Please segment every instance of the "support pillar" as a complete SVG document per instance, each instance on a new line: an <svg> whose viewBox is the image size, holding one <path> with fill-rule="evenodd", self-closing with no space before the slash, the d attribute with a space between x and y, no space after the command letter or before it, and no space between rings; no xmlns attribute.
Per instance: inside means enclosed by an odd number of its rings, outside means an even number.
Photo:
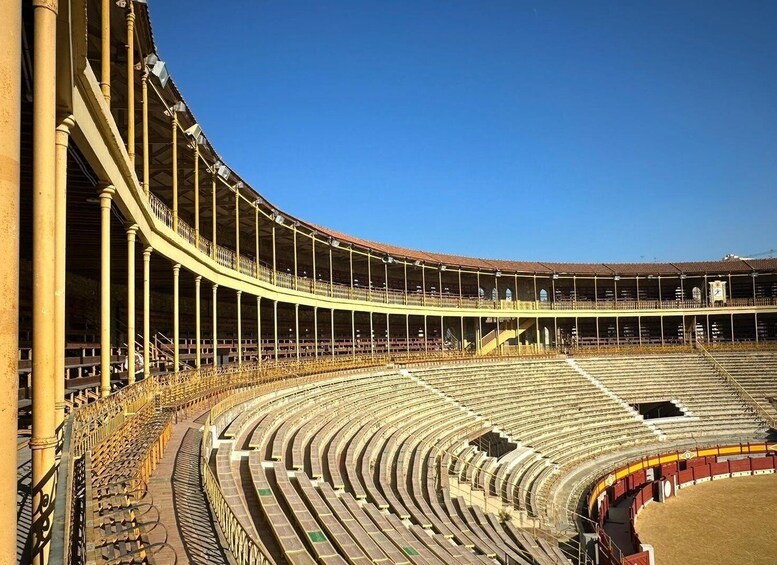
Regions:
<svg viewBox="0 0 777 565"><path fill-rule="evenodd" d="M127 109L128 119L127 142L127 149L129 158L133 171L135 163L135 88L134 75L135 71L134 64L134 33L135 15L132 1L127 3L126 21L127 31L127 90L128 102Z"/></svg>
<svg viewBox="0 0 777 565"><path fill-rule="evenodd" d="M143 252L143 337L144 341L143 348L143 374L145 379L150 376L150 345L151 341L150 334L150 266L151 254L153 250L149 245Z"/></svg>
<svg viewBox="0 0 777 565"><path fill-rule="evenodd" d="M257 356L259 365L261 366L263 360L262 341L262 335L261 312L261 297L257 295Z"/></svg>
<svg viewBox="0 0 777 565"><path fill-rule="evenodd" d="M211 232L212 245L211 254L214 261L217 259L217 200L217 191L216 174L214 170L212 177L211 193L212 219L212 234Z"/></svg>
<svg viewBox="0 0 777 565"><path fill-rule="evenodd" d="M314 356L317 360L319 355L318 346L318 307L314 305Z"/></svg>
<svg viewBox="0 0 777 565"><path fill-rule="evenodd" d="M56 217L55 236L56 240L55 263L55 317L56 321L55 332L55 396L56 424L59 437L64 422L65 402L65 340L66 270L66 216L67 194L67 153L70 130L74 124L73 116L67 116L57 125L55 137L56 141L55 158L56 182L55 186L56 198Z"/></svg>
<svg viewBox="0 0 777 565"><path fill-rule="evenodd" d="M176 108L171 109L172 117L172 142L171 146L172 158L172 223L173 221L172 229L177 235L179 218L178 209L178 156L177 145L178 121Z"/></svg>
<svg viewBox="0 0 777 565"><path fill-rule="evenodd" d="M195 332L196 350L195 367L200 370L201 367L201 283L202 277L198 275L195 279Z"/></svg>
<svg viewBox="0 0 777 565"><path fill-rule="evenodd" d="M240 225L239 208L240 196L239 189L235 188L235 269L237 272L241 272L240 251Z"/></svg>
<svg viewBox="0 0 777 565"><path fill-rule="evenodd" d="M127 359L128 385L134 384L136 371L135 354L136 328L135 297L135 255L136 235L138 227L135 223L126 228L127 240L127 251L128 255L127 264L127 279L128 283L127 302Z"/></svg>
<svg viewBox="0 0 777 565"><path fill-rule="evenodd" d="M334 359L336 353L335 350L335 331L334 316L335 310L332 308L330 318L330 343L331 355ZM330 265L331 267L331 262Z"/></svg>
<svg viewBox="0 0 777 565"><path fill-rule="evenodd" d="M278 301L274 299L273 304L273 309L274 317L273 315L274 329L274 358L276 362L279 356L278 339Z"/></svg>
<svg viewBox="0 0 777 565"><path fill-rule="evenodd" d="M217 306L218 284L213 283L212 286L212 340L213 362L213 367L217 368L219 364L218 357L217 323Z"/></svg>
<svg viewBox="0 0 777 565"><path fill-rule="evenodd" d="M352 355L355 359L356 353L356 343L355 320L355 312L353 309L351 312L352 340Z"/></svg>
<svg viewBox="0 0 777 565"><path fill-rule="evenodd" d="M20 181L21 33L21 0L7 0L0 3L0 21L4 22L3 31L0 35L0 74L4 79L0 84L0 203L0 238L3 242L0 252L0 260L3 267L0 271L0 429L3 437L0 447L4 455L0 460L0 524L0 553L7 564L16 563L17 458L16 454L18 399L18 329L19 307L18 295L19 283Z"/></svg>
<svg viewBox="0 0 777 565"><path fill-rule="evenodd" d="M32 370L34 376L32 426L30 445L32 461L32 563L47 563L51 540L51 527L54 509L56 432L55 393L55 279L52 272L56 256L55 233L56 211L55 169L56 87L56 44L57 2L38 0L34 2L33 150L32 163L33 221L33 352ZM13 79L0 81L0 90L13 105L20 90L16 78L22 58L6 58L18 51L20 23L18 17L12 17L9 25L15 26L12 30L4 25L3 38L7 35L18 43L1 57L16 67L9 74ZM12 158L11 163L0 162L0 167L11 169L10 187L13 191L19 176L13 175L19 161ZM19 131L13 124L8 132L0 131L4 144L7 136ZM14 367L7 373L16 381L18 371ZM19 335L13 335L9 341L15 345ZM15 217L8 225L17 226L19 221ZM15 544L7 549L15 557ZM5 12L7 2L3 2L1 10ZM5 122L5 115L0 112L0 120ZM4 187L8 179L0 177ZM3 459L15 459L6 453ZM12 194L10 202L18 201ZM0 103L5 103L5 97L0 97ZM17 255L18 248L14 247L12 252ZM14 434L17 428L15 424L11 428ZM8 530L4 522L1 530ZM15 502L7 508L16 508ZM12 236L10 242L19 241ZM2 273L8 267L4 263ZM11 111L10 116L19 115ZM15 297L9 297L12 304Z"/></svg>
<svg viewBox="0 0 777 565"><path fill-rule="evenodd" d="M174 371L176 375L180 372L180 311L179 288L180 270L182 265L178 264L173 264L173 317L174 329L173 333L174 367Z"/></svg>
<svg viewBox="0 0 777 565"><path fill-rule="evenodd" d="M373 317L373 313L369 312L370 325L369 323L370 330L370 353L371 357L374 357L374 332Z"/></svg>
<svg viewBox="0 0 777 565"><path fill-rule="evenodd" d="M111 98L110 55L110 33L111 21L110 23L111 0L102 0L101 5L101 78L100 84L102 93L106 103L110 109ZM56 29L52 29L52 39L56 38ZM39 0L41 4L47 4L52 3ZM56 0L53 4L55 5L54 12L56 15ZM52 74L52 80L55 75Z"/></svg>
<svg viewBox="0 0 777 565"><path fill-rule="evenodd" d="M300 360L300 347L299 324L299 304L295 304L295 344L296 358L298 364Z"/></svg>
<svg viewBox="0 0 777 565"><path fill-rule="evenodd" d="M143 189L147 199L150 195L150 191L149 178L150 174L149 163L149 139L148 116L148 68L144 65L143 73L141 79L142 113L142 131L143 173Z"/></svg>
<svg viewBox="0 0 777 565"><path fill-rule="evenodd" d="M112 196L116 190L111 186L106 186L100 194L101 218L101 322L100 327L101 341L101 360L100 364L101 370L101 396L106 397L110 395L111 389L110 381L111 365L110 312L110 228Z"/></svg>
<svg viewBox="0 0 777 565"><path fill-rule="evenodd" d="M242 351L242 293L241 289L236 291L237 309L237 362L239 366L242 366L242 360L243 358Z"/></svg>

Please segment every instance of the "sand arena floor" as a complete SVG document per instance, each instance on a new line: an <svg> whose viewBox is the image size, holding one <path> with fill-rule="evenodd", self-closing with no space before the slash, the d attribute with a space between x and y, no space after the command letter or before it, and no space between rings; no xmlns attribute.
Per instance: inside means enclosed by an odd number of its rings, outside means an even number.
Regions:
<svg viewBox="0 0 777 565"><path fill-rule="evenodd" d="M704 483L681 490L678 496L662 504L654 501L640 512L637 522L637 530L641 540L655 547L656 565L745 565L754 564L777 565L777 474L739 477Z"/></svg>

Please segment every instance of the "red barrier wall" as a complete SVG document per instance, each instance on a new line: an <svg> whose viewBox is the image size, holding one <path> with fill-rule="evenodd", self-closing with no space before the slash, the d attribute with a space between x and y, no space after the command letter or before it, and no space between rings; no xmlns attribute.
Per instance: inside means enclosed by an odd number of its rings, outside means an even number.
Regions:
<svg viewBox="0 0 777 565"><path fill-rule="evenodd" d="M710 478L710 465L708 464L701 465L695 466L692 469L694 476L694 480L698 481L699 479Z"/></svg>
<svg viewBox="0 0 777 565"><path fill-rule="evenodd" d="M731 473L738 472L747 472L751 471L751 462L750 457L746 459L732 460L729 461L729 469Z"/></svg>
<svg viewBox="0 0 777 565"><path fill-rule="evenodd" d="M679 485L684 485L690 483L694 481L693 468L687 468L689 469L679 471L678 476L678 481Z"/></svg>
<svg viewBox="0 0 777 565"><path fill-rule="evenodd" d="M751 459L751 467L753 471L757 470L774 469L775 467L775 457L773 456L761 457Z"/></svg>
<svg viewBox="0 0 777 565"><path fill-rule="evenodd" d="M650 561L648 552L641 552L624 557L622 561L622 565L649 565Z"/></svg>
<svg viewBox="0 0 777 565"><path fill-rule="evenodd" d="M710 463L710 470L711 474L714 478L714 476L726 475L730 473L729 468L729 461L721 461L723 462Z"/></svg>

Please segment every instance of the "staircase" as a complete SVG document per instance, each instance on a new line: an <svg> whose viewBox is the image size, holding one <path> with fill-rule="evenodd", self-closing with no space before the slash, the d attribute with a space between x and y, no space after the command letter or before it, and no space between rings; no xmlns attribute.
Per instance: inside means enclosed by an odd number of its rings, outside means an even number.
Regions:
<svg viewBox="0 0 777 565"><path fill-rule="evenodd" d="M746 404L773 430L777 430L777 419L772 416L766 408L745 389L708 351L699 341L696 341L696 347L702 357L710 363L717 374L730 384L735 389Z"/></svg>
<svg viewBox="0 0 777 565"><path fill-rule="evenodd" d="M497 328L482 336L480 354L487 355L493 352L510 339L515 339L535 323L534 319L523 319L518 327L515 319L500 321L497 334Z"/></svg>

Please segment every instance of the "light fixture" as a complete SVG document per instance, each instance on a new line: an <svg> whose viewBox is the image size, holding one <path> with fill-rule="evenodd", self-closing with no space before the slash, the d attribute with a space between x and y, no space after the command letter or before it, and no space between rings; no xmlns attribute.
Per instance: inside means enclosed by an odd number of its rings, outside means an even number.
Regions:
<svg viewBox="0 0 777 565"><path fill-rule="evenodd" d="M615 281L619 281L621 277L619 275L615 275L614 278Z"/></svg>
<svg viewBox="0 0 777 565"><path fill-rule="evenodd" d="M687 277L687 275L685 274L681 274L680 277L681 280L685 280Z"/></svg>
<svg viewBox="0 0 777 565"><path fill-rule="evenodd" d="M446 266L441 264L439 267L439 270L442 271L446 271L447 269L447 267Z"/></svg>
<svg viewBox="0 0 777 565"><path fill-rule="evenodd" d="M195 124L191 126L185 130L185 134L186 134L195 140L197 144L203 144L204 140L202 133L202 129L199 124L195 123Z"/></svg>
<svg viewBox="0 0 777 565"><path fill-rule="evenodd" d="M558 280L559 276L557 273L553 273L552 277L554 281L555 280Z"/></svg>
<svg viewBox="0 0 777 565"><path fill-rule="evenodd" d="M284 217L281 215L276 213L274 220L277 224L282 225L284 224Z"/></svg>
<svg viewBox="0 0 777 565"><path fill-rule="evenodd" d="M394 263L394 258L389 255L385 255L382 259L383 263L389 264Z"/></svg>
<svg viewBox="0 0 777 565"><path fill-rule="evenodd" d="M414 263L415 266L421 266L421 261L419 260L415 260Z"/></svg>
<svg viewBox="0 0 777 565"><path fill-rule="evenodd" d="M236 191L241 189L245 186L243 182L242 181L238 181L234 186L234 188Z"/></svg>
<svg viewBox="0 0 777 565"><path fill-rule="evenodd" d="M150 73L157 81L163 89L165 88L170 76L165 63L159 59L157 55L152 53L146 57L146 64L149 68Z"/></svg>
<svg viewBox="0 0 777 565"><path fill-rule="evenodd" d="M495 273L496 278L497 277L501 277L502 275L501 271L499 270L498 269Z"/></svg>
<svg viewBox="0 0 777 565"><path fill-rule="evenodd" d="M337 248L341 245L340 244L339 240L332 238L331 238L329 243L331 247Z"/></svg>
<svg viewBox="0 0 777 565"><path fill-rule="evenodd" d="M186 111L186 104L182 101L178 101L170 108L171 112L182 113Z"/></svg>
<svg viewBox="0 0 777 565"><path fill-rule="evenodd" d="M215 165L216 174L227 182L231 174L230 169L226 165L219 161Z"/></svg>

